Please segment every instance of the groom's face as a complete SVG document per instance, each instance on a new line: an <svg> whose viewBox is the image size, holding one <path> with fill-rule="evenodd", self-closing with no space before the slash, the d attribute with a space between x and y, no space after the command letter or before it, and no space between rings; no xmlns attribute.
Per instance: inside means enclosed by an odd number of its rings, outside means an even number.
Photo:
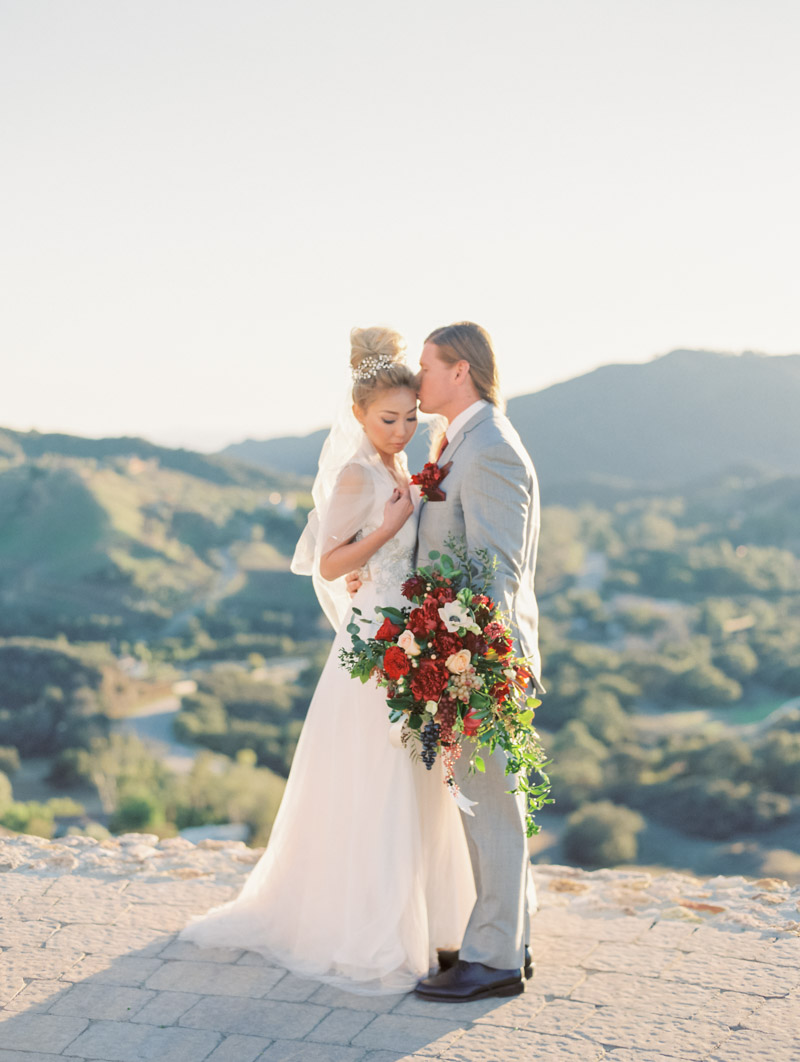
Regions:
<svg viewBox="0 0 800 1062"><path fill-rule="evenodd" d="M429 342L424 345L420 359L420 370L418 378L418 397L420 410L425 413L437 413L444 412L453 400L455 388L455 378L458 372L457 365L450 365L439 356L439 349L436 344Z"/></svg>

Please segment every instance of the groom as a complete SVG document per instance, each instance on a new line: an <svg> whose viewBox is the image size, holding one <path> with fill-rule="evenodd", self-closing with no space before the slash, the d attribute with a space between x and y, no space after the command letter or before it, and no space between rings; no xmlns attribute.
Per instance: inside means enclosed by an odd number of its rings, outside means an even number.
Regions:
<svg viewBox="0 0 800 1062"><path fill-rule="evenodd" d="M534 574L540 521L538 487L534 466L516 431L501 411L496 361L489 334L477 324L464 322L434 330L427 338L421 355L418 388L420 411L443 415L449 423L437 463L451 466L441 485L446 499L426 502L421 509L418 533L418 559L427 564L429 551L442 549L449 536L464 539L471 555L483 547L498 563L491 596L510 619L519 654L531 660L534 691L541 692ZM528 946L529 916L527 893L529 878L524 795L510 795L515 779L505 774L505 754L500 750L485 758L486 772L467 775L469 743L455 766L456 780L477 803L474 814L463 819L478 895L459 952L440 952L440 971L420 982L415 991L424 999L450 1002L516 994L524 990L523 972L529 978L533 972Z"/></svg>

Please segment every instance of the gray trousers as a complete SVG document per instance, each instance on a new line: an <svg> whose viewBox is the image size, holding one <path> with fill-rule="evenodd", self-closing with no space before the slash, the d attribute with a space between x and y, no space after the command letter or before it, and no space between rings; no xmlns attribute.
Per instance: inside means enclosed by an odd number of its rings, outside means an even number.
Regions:
<svg viewBox="0 0 800 1062"><path fill-rule="evenodd" d="M486 767L485 773L469 773L468 766L475 745L466 738L462 743L462 755L455 765L455 778L464 795L476 802L474 816L462 815L474 875L477 898L466 929L459 957L465 961L479 962L496 969L520 968L524 961L524 945L529 942L532 890L525 824L525 799L523 794L511 795L508 791L515 786L515 776L505 774L506 755L500 750L490 756L485 748L481 753Z"/></svg>

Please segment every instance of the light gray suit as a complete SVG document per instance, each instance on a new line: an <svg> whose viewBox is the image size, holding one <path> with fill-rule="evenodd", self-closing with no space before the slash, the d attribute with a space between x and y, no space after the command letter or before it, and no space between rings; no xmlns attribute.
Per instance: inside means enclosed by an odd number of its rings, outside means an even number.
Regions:
<svg viewBox="0 0 800 1062"><path fill-rule="evenodd" d="M538 483L532 461L510 421L492 405L480 409L450 441L439 460L440 466L452 460L452 467L441 484L447 500L422 504L418 530L418 563L427 565L429 550L444 551L447 537L463 538L470 553L482 547L499 561L491 595L509 618L521 654L532 661L535 689L542 692L538 643L538 607L533 589L540 520ZM464 936L460 956L465 961L480 962L499 970L522 966L529 923L527 888L529 878L524 797L508 795L515 778L505 775L505 753L485 757L486 773L467 774L468 745L456 765L456 779L469 798L478 802L474 817L463 816L478 896Z"/></svg>

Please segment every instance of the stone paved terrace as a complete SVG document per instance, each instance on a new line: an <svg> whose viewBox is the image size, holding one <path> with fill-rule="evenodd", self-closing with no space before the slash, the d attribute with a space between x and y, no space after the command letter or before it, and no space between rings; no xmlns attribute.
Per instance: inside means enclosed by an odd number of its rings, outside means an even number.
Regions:
<svg viewBox="0 0 800 1062"><path fill-rule="evenodd" d="M175 941L187 917L235 894L259 853L242 845L129 835L104 843L77 837L54 843L24 836L0 840L0 1062L54 1062L65 1059L118 1062L392 1062L439 1059L443 1062L591 1062L673 1062L678 1059L718 1062L799 1062L800 1050L800 891L774 879L719 878L704 882L683 875L541 867L536 872L541 907L532 927L537 973L523 996L458 1005L429 1004L409 996L363 997L297 978L241 950L202 950Z"/></svg>

